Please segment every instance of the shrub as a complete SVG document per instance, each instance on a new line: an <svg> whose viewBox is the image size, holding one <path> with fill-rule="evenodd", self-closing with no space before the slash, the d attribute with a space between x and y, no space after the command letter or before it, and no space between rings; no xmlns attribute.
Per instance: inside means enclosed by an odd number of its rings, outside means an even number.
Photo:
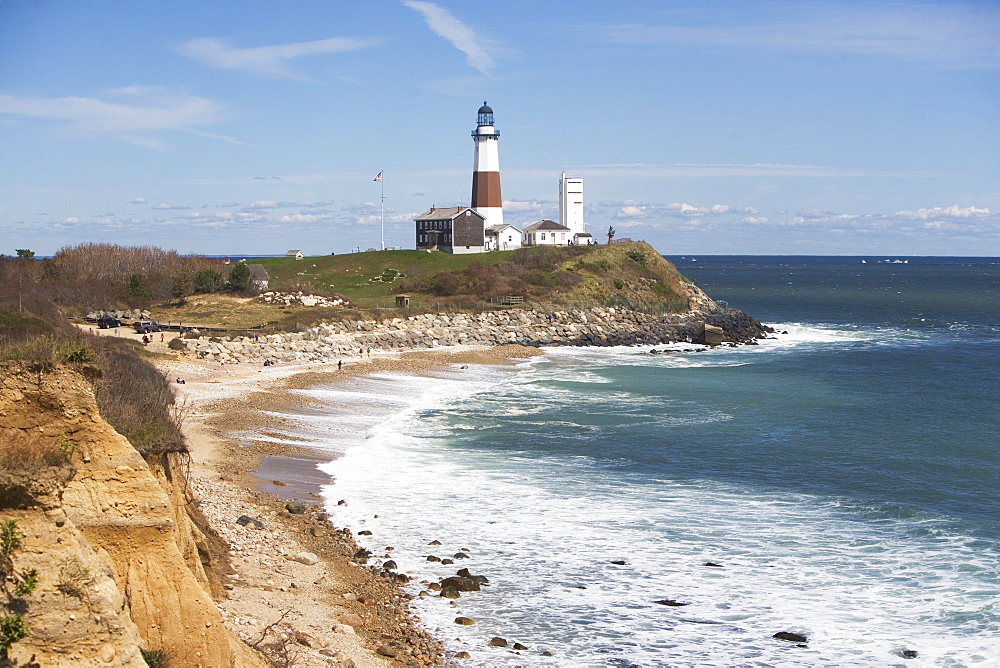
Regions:
<svg viewBox="0 0 1000 668"><path fill-rule="evenodd" d="M101 347L98 351L98 361L102 369L102 376L95 384L98 407L103 418L132 444L144 456L169 452L185 452L186 448L174 408L174 397L166 378L150 364L138 356L133 343L100 336Z"/></svg>
<svg viewBox="0 0 1000 668"><path fill-rule="evenodd" d="M194 292L199 293L212 293L217 292L222 288L224 283L223 278L220 272L210 269L203 269L195 274L194 285Z"/></svg>
<svg viewBox="0 0 1000 668"><path fill-rule="evenodd" d="M226 284L226 288L232 291L239 292L245 292L249 290L251 286L250 273L250 267L245 261L241 261L233 265L230 271Z"/></svg>
<svg viewBox="0 0 1000 668"><path fill-rule="evenodd" d="M0 659L6 661L8 657L10 647L19 640L27 636L30 630L24 621L23 617L19 614L8 614L0 611Z"/></svg>
<svg viewBox="0 0 1000 668"><path fill-rule="evenodd" d="M54 466L61 466L69 462L74 450L72 443L63 435L57 440L34 431L24 431L16 429L0 430L0 470L33 472L45 467Z"/></svg>
<svg viewBox="0 0 1000 668"><path fill-rule="evenodd" d="M164 650L154 650L140 649L141 655L149 668L168 668L170 655Z"/></svg>

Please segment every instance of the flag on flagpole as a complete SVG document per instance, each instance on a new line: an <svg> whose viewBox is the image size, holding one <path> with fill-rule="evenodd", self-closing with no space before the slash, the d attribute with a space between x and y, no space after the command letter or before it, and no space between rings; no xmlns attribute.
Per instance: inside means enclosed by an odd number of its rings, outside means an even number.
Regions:
<svg viewBox="0 0 1000 668"><path fill-rule="evenodd" d="M382 171L381 171L374 177L373 181L378 182L382 181Z"/></svg>

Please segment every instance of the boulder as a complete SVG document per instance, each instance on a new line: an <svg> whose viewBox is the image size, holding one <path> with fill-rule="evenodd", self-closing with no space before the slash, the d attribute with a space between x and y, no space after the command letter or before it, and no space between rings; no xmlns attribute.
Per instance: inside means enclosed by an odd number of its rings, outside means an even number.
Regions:
<svg viewBox="0 0 1000 668"><path fill-rule="evenodd" d="M288 512L292 514L304 514L307 509L307 505L301 501L294 500L286 503L285 507Z"/></svg>
<svg viewBox="0 0 1000 668"><path fill-rule="evenodd" d="M264 530L264 525L262 522L247 515L241 515L236 521L237 524L241 526L251 526L258 530Z"/></svg>
<svg viewBox="0 0 1000 668"><path fill-rule="evenodd" d="M475 621L470 618L461 616L455 619L455 624L466 626L474 625Z"/></svg>
<svg viewBox="0 0 1000 668"><path fill-rule="evenodd" d="M452 576L441 580L441 585L443 589L452 587L461 592L467 592L480 591L480 584L476 579L469 577Z"/></svg>
<svg viewBox="0 0 1000 668"><path fill-rule="evenodd" d="M507 640L501 637L494 637L488 642L488 646L495 647L507 647L508 645Z"/></svg>
<svg viewBox="0 0 1000 668"><path fill-rule="evenodd" d="M308 552L298 552L292 559L297 562L306 565L314 565L319 562L319 558L315 554Z"/></svg>
<svg viewBox="0 0 1000 668"><path fill-rule="evenodd" d="M773 638L792 642L803 643L808 642L807 636L791 632L783 631L773 634Z"/></svg>

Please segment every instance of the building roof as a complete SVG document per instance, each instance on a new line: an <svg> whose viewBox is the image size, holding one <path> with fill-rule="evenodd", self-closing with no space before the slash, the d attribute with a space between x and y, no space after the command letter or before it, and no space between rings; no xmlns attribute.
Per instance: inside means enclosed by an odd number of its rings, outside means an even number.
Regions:
<svg viewBox="0 0 1000 668"><path fill-rule="evenodd" d="M485 216L477 211L466 207L455 207L437 208L433 207L421 215L417 216L416 221L430 221L451 220L455 218L466 211L470 211L475 215L485 220Z"/></svg>
<svg viewBox="0 0 1000 668"><path fill-rule="evenodd" d="M493 110L487 105L484 100L483 106L478 109L478 114L494 114Z"/></svg>
<svg viewBox="0 0 1000 668"><path fill-rule="evenodd" d="M497 234L501 233L504 229L509 228L519 233L521 232L519 229L512 225L508 224L492 225L484 230L486 234Z"/></svg>
<svg viewBox="0 0 1000 668"><path fill-rule="evenodd" d="M523 232L544 231L569 231L569 228L551 220L546 219L525 227Z"/></svg>
<svg viewBox="0 0 1000 668"><path fill-rule="evenodd" d="M263 265L255 264L249 264L250 272L250 278L253 280L266 280L270 278L268 273Z"/></svg>
<svg viewBox="0 0 1000 668"><path fill-rule="evenodd" d="M303 252L300 250L288 250L285 255L288 256L295 255Z"/></svg>

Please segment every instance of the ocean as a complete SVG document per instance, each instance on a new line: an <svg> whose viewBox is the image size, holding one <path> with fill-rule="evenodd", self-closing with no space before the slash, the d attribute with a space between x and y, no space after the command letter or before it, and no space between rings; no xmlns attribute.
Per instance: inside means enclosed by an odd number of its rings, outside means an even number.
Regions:
<svg viewBox="0 0 1000 668"><path fill-rule="evenodd" d="M294 436L342 456L323 467L336 481L323 491L335 524L373 532L358 541L414 578L410 592L464 567L489 579L488 585L453 602L433 595L415 600L418 614L453 650L470 652L470 666L1000 666L1000 258L699 256L667 258L712 296L776 328L777 335L756 345L707 349L689 344L610 348L556 348L511 367L446 368L424 377L385 373L302 391L327 403L329 411L298 415ZM775 639L781 631L805 635L805 643ZM470 556L445 565L426 556L453 558L459 551ZM509 640L506 648L487 646L495 635ZM473 627L454 624L459 615L475 620Z"/></svg>

